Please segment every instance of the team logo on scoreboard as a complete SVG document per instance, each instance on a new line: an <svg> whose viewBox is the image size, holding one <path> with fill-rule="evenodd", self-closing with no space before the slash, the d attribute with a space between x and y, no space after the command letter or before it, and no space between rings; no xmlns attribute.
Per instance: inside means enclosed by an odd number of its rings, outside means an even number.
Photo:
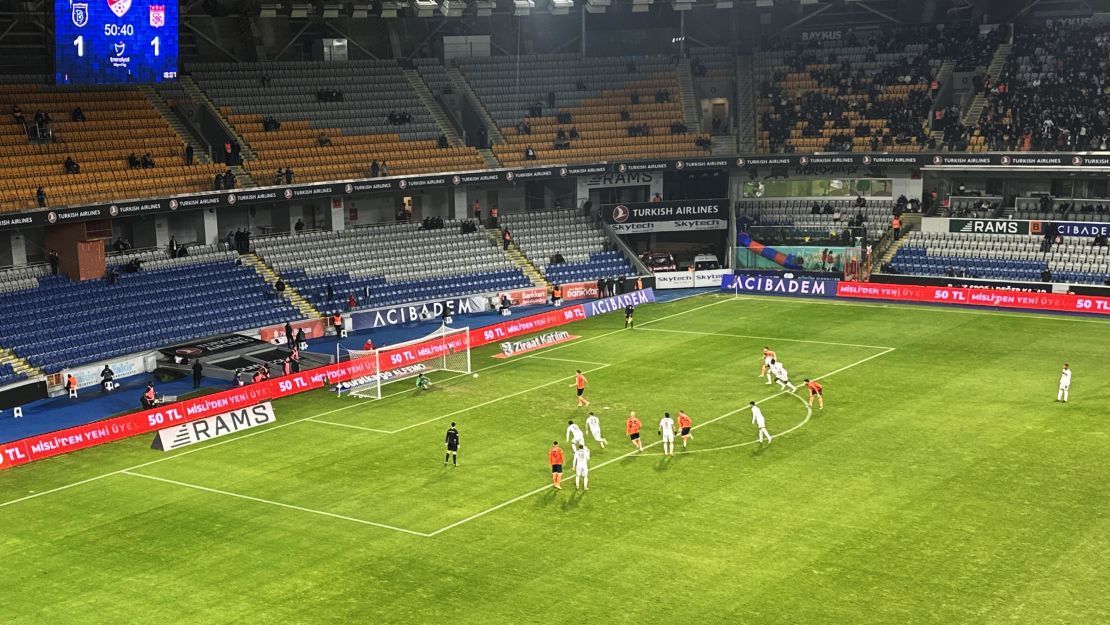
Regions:
<svg viewBox="0 0 1110 625"><path fill-rule="evenodd" d="M122 18L127 13L131 6L131 0L107 0L110 9L117 17Z"/></svg>
<svg viewBox="0 0 1110 625"><path fill-rule="evenodd" d="M115 55L118 57L122 57L126 49L126 44L122 42L117 42L119 43L114 44Z"/></svg>
<svg viewBox="0 0 1110 625"><path fill-rule="evenodd" d="M73 24L80 29L88 23L89 16L88 5L87 3L73 3L71 9L72 9L71 14Z"/></svg>
<svg viewBox="0 0 1110 625"><path fill-rule="evenodd" d="M152 5L149 6L149 22L151 27L160 28L165 25L165 5Z"/></svg>

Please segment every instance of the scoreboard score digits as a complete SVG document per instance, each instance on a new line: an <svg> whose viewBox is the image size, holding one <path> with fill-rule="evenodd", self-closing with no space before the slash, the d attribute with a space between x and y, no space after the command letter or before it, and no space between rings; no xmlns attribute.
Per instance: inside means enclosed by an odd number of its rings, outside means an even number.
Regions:
<svg viewBox="0 0 1110 625"><path fill-rule="evenodd" d="M54 0L55 48L55 83L60 84L96 84L151 83L177 79L178 66L178 6L175 0Z"/></svg>

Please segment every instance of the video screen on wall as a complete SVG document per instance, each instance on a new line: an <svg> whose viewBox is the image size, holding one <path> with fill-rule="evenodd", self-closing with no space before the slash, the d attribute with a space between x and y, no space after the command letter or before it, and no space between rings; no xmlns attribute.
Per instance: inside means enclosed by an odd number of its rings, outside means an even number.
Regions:
<svg viewBox="0 0 1110 625"><path fill-rule="evenodd" d="M178 70L178 4L169 0L55 0L55 83L60 84L109 84L154 83L176 79Z"/></svg>

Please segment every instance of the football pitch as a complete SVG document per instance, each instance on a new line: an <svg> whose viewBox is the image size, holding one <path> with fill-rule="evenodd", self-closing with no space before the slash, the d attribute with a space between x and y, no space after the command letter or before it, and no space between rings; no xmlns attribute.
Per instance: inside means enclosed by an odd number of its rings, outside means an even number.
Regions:
<svg viewBox="0 0 1110 625"><path fill-rule="evenodd" d="M383 400L364 400L315 391L275 402L275 424L169 453L152 451L146 435L0 473L0 624L110 624L575 623L948 624L1094 624L1110 622L1110 323L1090 318L711 294L636 310L637 329L626 332L619 312L565 327L576 340L502 361L493 345L472 352L476 377L438 372L429 391L415 391L411 379L387 385ZM553 440L564 441L568 419L584 425L587 410L575 407L574 369L588 377L587 396L609 443L603 450L593 440L589 492L575 492L569 458L562 491L551 490L547 451ZM758 377L761 347L773 348L799 388L804 377L821 379L827 408L808 410L804 387L792 395ZM663 457L656 425L664 411L690 414L696 429L688 450ZM459 467L443 464L444 432L453 420L460 431ZM758 445L747 402L758 401L775 441ZM623 429L630 409L644 422L645 451L635 452ZM1068 404L1055 403L1059 371L1066 360L1075 372Z"/></svg>

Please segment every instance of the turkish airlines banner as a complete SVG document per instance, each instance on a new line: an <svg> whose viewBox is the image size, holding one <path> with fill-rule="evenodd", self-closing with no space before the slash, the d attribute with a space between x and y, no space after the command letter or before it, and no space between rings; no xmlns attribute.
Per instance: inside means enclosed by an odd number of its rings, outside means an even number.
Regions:
<svg viewBox="0 0 1110 625"><path fill-rule="evenodd" d="M0 445L0 470L6 468L155 431L223 413L241 410L265 402L359 377L372 376L379 373L375 358L369 357L338 363L200 397L28 438ZM587 314L580 304L518 319L511 319L495 325L470 331L471 348L585 319ZM430 340L426 343L378 352L382 370L415 365L449 352L466 349L467 333L457 333L442 341Z"/></svg>
<svg viewBox="0 0 1110 625"><path fill-rule="evenodd" d="M632 203L611 205L602 208L602 213L606 221L615 232L628 233L686 231L728 229L729 199L724 199L687 200Z"/></svg>
<svg viewBox="0 0 1110 625"><path fill-rule="evenodd" d="M837 287L837 297L849 298L892 300L911 302L949 304L1078 313L1110 315L1110 297L1034 292L1028 292L975 288L886 284L840 282Z"/></svg>

